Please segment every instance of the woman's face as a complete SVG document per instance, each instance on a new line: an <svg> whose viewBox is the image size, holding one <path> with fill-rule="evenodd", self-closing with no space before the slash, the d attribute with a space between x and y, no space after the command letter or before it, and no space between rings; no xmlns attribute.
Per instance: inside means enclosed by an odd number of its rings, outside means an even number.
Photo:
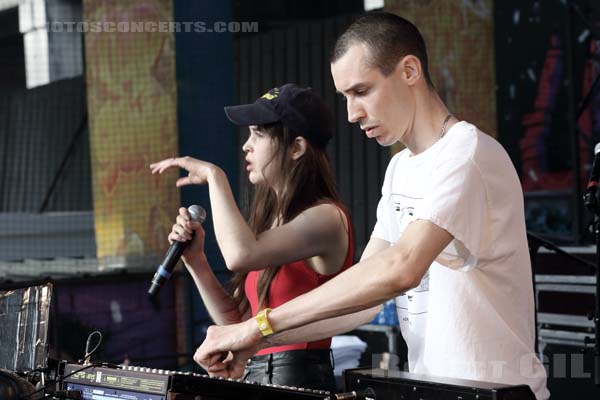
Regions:
<svg viewBox="0 0 600 400"><path fill-rule="evenodd" d="M249 137L242 147L242 149L246 154L245 158L246 164L246 170L249 175L249 181L253 184L263 183L272 187L276 181L276 172L275 162L277 146L275 142L267 132L261 130L256 126L249 126Z"/></svg>

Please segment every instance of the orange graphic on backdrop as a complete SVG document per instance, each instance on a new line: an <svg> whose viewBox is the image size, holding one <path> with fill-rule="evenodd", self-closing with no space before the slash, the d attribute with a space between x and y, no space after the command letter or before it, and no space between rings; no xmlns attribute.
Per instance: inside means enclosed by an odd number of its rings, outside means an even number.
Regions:
<svg viewBox="0 0 600 400"><path fill-rule="evenodd" d="M165 240L179 205L179 196L173 185L178 175L176 170L158 179L150 174L147 166L152 161L171 156L178 153L174 35L166 32L89 32L85 34L86 70L88 97L96 237L98 258L102 260L105 256L160 255L168 244ZM84 0L84 20L92 22L126 22L131 23L173 21L172 2L158 0L109 2L97 0Z"/></svg>

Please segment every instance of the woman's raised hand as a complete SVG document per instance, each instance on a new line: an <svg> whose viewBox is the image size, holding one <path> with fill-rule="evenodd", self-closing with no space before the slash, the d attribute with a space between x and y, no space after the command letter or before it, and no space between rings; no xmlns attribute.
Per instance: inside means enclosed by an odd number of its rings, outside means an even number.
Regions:
<svg viewBox="0 0 600 400"><path fill-rule="evenodd" d="M157 173L161 173L170 168L177 167L184 169L188 172L188 176L186 177L179 178L176 183L177 187L193 184L208 184L208 177L220 168L211 163L186 156L187 157L182 157L165 159L156 163L150 165L153 174Z"/></svg>

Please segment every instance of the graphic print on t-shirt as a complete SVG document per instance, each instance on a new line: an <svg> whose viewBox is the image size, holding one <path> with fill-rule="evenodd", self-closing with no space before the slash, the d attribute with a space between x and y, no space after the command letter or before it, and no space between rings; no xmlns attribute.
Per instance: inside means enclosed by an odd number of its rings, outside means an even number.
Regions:
<svg viewBox="0 0 600 400"><path fill-rule="evenodd" d="M417 350L416 348L421 341L417 339L423 337L426 328L428 305L429 279L429 270L421 280L419 286L404 293L396 298L396 305L402 334L407 342L414 344L410 350ZM393 237L399 238L410 223L416 219L417 211L419 206L422 202L423 198L412 197L401 194L391 193L391 209L394 210L395 223L391 224L398 230Z"/></svg>

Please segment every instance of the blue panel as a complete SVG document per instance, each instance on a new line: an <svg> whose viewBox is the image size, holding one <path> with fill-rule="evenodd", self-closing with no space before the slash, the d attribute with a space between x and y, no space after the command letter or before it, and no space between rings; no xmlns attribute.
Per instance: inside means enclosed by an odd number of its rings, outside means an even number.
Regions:
<svg viewBox="0 0 600 400"><path fill-rule="evenodd" d="M178 109L178 118L180 155L187 155L217 164L225 170L233 187L234 194L237 198L237 162L239 151L235 135L239 132L227 119L223 111L223 106L233 104L235 99L233 44L233 37L232 33L195 32L197 26L201 24L208 28L218 21L228 22L232 21L231 5L229 1L215 0L201 1L174 1L174 20L182 23L182 32L176 33L176 58ZM193 187L182 188L181 195L183 205L200 204L210 213L204 225L207 233L205 251L214 270L223 271L225 267L216 243L213 229L207 187ZM187 332L191 332L195 325L194 321L205 320L207 315L192 283L186 285L190 293L184 297L189 300L186 305ZM200 335L187 334L187 352L194 352L193 345L199 343L204 333L204 329L198 329ZM189 33L183 29L186 25L191 28ZM192 21L196 25L184 24Z"/></svg>

